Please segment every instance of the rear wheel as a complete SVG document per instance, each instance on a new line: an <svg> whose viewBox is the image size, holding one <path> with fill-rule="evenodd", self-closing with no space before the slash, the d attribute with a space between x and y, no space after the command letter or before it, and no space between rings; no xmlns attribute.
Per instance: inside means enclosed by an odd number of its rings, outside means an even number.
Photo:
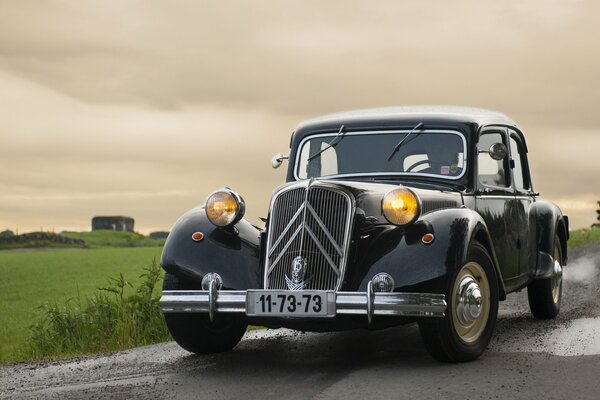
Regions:
<svg viewBox="0 0 600 400"><path fill-rule="evenodd" d="M486 249L476 241L472 245L466 262L451 274L451 278L444 282L442 289L446 295L447 307L446 316L442 318L423 320L419 322L420 331L426 348L432 356L441 361L448 362L461 362L475 360L481 355L486 348L491 338L497 315L498 307L498 284L492 261Z"/></svg>
<svg viewBox="0 0 600 400"><path fill-rule="evenodd" d="M528 298L531 312L536 318L543 319L549 319L554 318L559 314L562 294L562 250L560 244L559 237L555 235L554 244L553 257L555 261L553 275L548 278L533 281L528 287Z"/></svg>
<svg viewBox="0 0 600 400"><path fill-rule="evenodd" d="M237 345L243 336L247 328L247 324L244 319L231 315L216 315L213 321L211 322L208 315L203 314L185 313L164 313L164 317L168 328L175 341L183 348L188 351L198 354L209 354L227 351L231 349ZM169 290L190 289L173 274L167 273L163 285L163 290Z"/></svg>

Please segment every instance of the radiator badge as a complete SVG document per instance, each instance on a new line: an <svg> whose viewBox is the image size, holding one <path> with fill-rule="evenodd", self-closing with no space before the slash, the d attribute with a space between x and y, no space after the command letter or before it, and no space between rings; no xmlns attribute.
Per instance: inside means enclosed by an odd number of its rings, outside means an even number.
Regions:
<svg viewBox="0 0 600 400"><path fill-rule="evenodd" d="M285 278L287 286L291 290L303 290L308 282L309 280L305 281L304 278L306 270L306 261L303 257L299 256L294 259L292 263L291 274L291 280L286 274Z"/></svg>

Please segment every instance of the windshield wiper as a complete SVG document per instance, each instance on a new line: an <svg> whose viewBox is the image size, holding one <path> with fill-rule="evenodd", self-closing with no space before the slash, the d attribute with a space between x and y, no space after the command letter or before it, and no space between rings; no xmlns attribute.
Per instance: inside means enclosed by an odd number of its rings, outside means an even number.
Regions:
<svg viewBox="0 0 600 400"><path fill-rule="evenodd" d="M315 158L328 149L332 147L335 147L343 138L345 134L345 133L344 129L346 127L342 124L336 136L328 143L326 147L322 149L317 153L310 157L309 157L307 161L310 161Z"/></svg>
<svg viewBox="0 0 600 400"><path fill-rule="evenodd" d="M407 138L418 129L423 127L423 122L421 122L416 125L397 143L392 152L387 159L388 163L398 151Z"/></svg>

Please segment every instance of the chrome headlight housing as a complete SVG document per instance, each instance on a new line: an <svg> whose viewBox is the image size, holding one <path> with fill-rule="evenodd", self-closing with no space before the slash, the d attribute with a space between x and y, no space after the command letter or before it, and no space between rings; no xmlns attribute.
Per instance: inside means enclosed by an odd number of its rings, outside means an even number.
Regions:
<svg viewBox="0 0 600 400"><path fill-rule="evenodd" d="M205 209L207 217L214 225L221 227L229 226L239 221L244 216L245 210L245 203L241 196L227 188L224 188L216 191L210 194L205 203Z"/></svg>
<svg viewBox="0 0 600 400"><path fill-rule="evenodd" d="M421 201L417 194L407 188L402 187L390 190L384 197L382 201L382 212L386 219L392 224L402 226L410 224L416 221L419 217L421 213Z"/></svg>

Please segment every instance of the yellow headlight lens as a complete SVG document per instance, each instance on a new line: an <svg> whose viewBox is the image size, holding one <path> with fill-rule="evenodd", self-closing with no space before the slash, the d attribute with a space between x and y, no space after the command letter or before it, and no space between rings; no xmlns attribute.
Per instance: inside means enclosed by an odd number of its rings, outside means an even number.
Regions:
<svg viewBox="0 0 600 400"><path fill-rule="evenodd" d="M420 213L420 207L418 198L411 190L404 188L399 188L392 190L385 195L383 200L382 207L383 214L390 223L397 225L405 225L414 222L418 217Z"/></svg>
<svg viewBox="0 0 600 400"><path fill-rule="evenodd" d="M208 219L214 224L221 227L229 225L238 220L243 216L243 205L240 198L228 191L222 190L214 193L209 196L206 202L205 208Z"/></svg>

